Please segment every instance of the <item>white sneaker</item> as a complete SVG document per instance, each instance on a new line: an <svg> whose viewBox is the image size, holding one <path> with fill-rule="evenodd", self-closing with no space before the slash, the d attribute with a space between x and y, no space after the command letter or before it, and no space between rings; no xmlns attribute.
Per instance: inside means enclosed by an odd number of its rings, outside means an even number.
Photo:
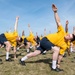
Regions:
<svg viewBox="0 0 75 75"><path fill-rule="evenodd" d="M17 51L19 51L19 47L18 46Z"/></svg>

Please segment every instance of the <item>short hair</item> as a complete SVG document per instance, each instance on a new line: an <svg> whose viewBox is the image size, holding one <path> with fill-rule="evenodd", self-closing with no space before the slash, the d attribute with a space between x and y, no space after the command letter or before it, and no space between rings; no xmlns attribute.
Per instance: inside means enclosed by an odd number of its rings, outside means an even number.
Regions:
<svg viewBox="0 0 75 75"><path fill-rule="evenodd" d="M20 38L19 42L22 42L23 40L24 39Z"/></svg>
<svg viewBox="0 0 75 75"><path fill-rule="evenodd" d="M72 33L73 38L70 40L73 41L75 40L75 35L73 34Z"/></svg>

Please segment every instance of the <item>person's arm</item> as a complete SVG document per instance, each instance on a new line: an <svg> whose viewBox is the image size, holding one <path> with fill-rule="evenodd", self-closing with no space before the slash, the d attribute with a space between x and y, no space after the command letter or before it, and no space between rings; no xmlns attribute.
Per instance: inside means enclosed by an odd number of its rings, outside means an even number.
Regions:
<svg viewBox="0 0 75 75"><path fill-rule="evenodd" d="M59 55L58 58L57 67L60 68L60 64L62 60L63 56L64 55Z"/></svg>
<svg viewBox="0 0 75 75"><path fill-rule="evenodd" d="M14 46L14 59L16 59L16 46Z"/></svg>
<svg viewBox="0 0 75 75"><path fill-rule="evenodd" d="M70 56L70 48L67 48L68 55Z"/></svg>
<svg viewBox="0 0 75 75"><path fill-rule="evenodd" d="M29 31L31 34L32 31L30 27L30 24L28 24Z"/></svg>
<svg viewBox="0 0 75 75"><path fill-rule="evenodd" d="M36 31L36 36L38 36L38 33Z"/></svg>
<svg viewBox="0 0 75 75"><path fill-rule="evenodd" d="M46 36L46 27L44 30L44 36Z"/></svg>
<svg viewBox="0 0 75 75"><path fill-rule="evenodd" d="M24 47L24 44L21 44L18 48L17 46L17 50L18 50L23 47Z"/></svg>
<svg viewBox="0 0 75 75"><path fill-rule="evenodd" d="M24 29L22 32L22 36L26 35L24 33Z"/></svg>
<svg viewBox="0 0 75 75"><path fill-rule="evenodd" d="M65 29L66 34L68 31L68 25L69 23L67 19Z"/></svg>
<svg viewBox="0 0 75 75"><path fill-rule="evenodd" d="M17 15L16 19L14 29L14 31L17 31L18 23L19 17ZM16 60L16 46L14 46L14 57Z"/></svg>
<svg viewBox="0 0 75 75"><path fill-rule="evenodd" d="M57 7L53 4L52 3L52 8L54 12L55 22L56 20L57 26L58 28L61 24L60 19L57 12Z"/></svg>
<svg viewBox="0 0 75 75"><path fill-rule="evenodd" d="M75 25L73 28L73 33L75 36Z"/></svg>
<svg viewBox="0 0 75 75"><path fill-rule="evenodd" d="M17 31L18 23L19 17L17 15L16 20L14 28L14 31Z"/></svg>

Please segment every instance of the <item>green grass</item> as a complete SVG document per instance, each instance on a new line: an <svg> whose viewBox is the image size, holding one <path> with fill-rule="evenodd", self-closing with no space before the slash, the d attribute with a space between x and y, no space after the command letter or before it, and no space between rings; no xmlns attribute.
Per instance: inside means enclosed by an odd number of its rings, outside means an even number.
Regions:
<svg viewBox="0 0 75 75"><path fill-rule="evenodd" d="M5 56L6 52L4 48L2 49L0 49L0 58L2 59L3 63L4 64L0 64L0 75L75 75L75 61L74 56L75 58L75 53L71 53L71 54L69 57L68 54L66 58L63 58L63 62L61 62L61 68L64 69L64 72L57 72L51 71L51 65L52 59L51 61L52 57L52 52L50 51L47 52L46 55L42 55L42 54L36 57L28 59L27 61L26 59L26 66L23 66L19 64L19 59L23 57L23 56L27 54L25 50L23 49L24 50L20 49L21 50L17 52L17 56L18 56L16 60L15 60L12 58L14 61L10 62L6 62L5 60ZM13 55L13 51L11 49L10 53ZM74 62L71 62L72 61Z"/></svg>

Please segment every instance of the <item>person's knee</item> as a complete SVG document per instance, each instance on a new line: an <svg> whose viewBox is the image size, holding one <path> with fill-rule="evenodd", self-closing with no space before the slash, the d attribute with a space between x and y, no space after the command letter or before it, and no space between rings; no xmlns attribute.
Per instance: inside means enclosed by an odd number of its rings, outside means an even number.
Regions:
<svg viewBox="0 0 75 75"><path fill-rule="evenodd" d="M60 48L58 47L56 47L56 51L59 52Z"/></svg>
<svg viewBox="0 0 75 75"><path fill-rule="evenodd" d="M55 52L59 52L60 48L56 46L54 47L53 48L54 53Z"/></svg>
<svg viewBox="0 0 75 75"><path fill-rule="evenodd" d="M5 42L6 48L7 46L10 50L11 46L11 45L9 41Z"/></svg>
<svg viewBox="0 0 75 75"><path fill-rule="evenodd" d="M41 52L38 50L36 50L33 54L33 56L36 56L40 54Z"/></svg>
<svg viewBox="0 0 75 75"><path fill-rule="evenodd" d="M9 43L8 42L8 47L11 48L11 44Z"/></svg>

